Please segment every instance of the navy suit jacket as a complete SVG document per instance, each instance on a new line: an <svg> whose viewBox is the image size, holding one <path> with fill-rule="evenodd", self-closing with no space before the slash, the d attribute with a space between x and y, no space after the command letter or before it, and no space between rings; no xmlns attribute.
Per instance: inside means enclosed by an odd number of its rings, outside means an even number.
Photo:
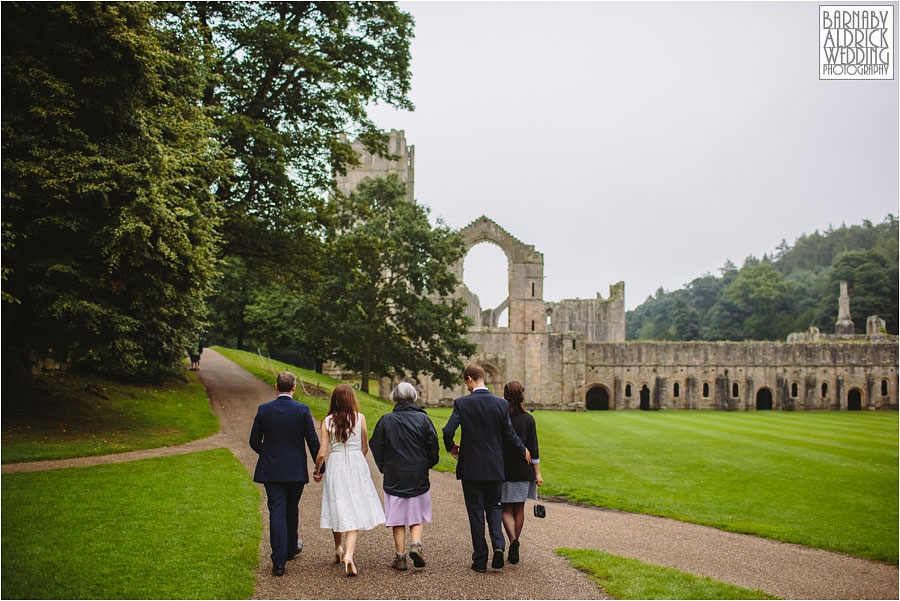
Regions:
<svg viewBox="0 0 900 601"><path fill-rule="evenodd" d="M525 448L512 426L507 402L482 388L455 400L452 413L447 423L442 430L445 446L448 451L452 450L456 428L461 427L460 453L456 471L457 479L483 481L505 481L503 448L505 443L519 449L523 459L525 455Z"/></svg>
<svg viewBox="0 0 900 601"><path fill-rule="evenodd" d="M283 394L274 400L259 406L250 435L249 444L259 455L254 475L254 482L309 482L306 450L304 446L304 439L312 458L316 457L320 444L309 408L305 404L295 401L288 395Z"/></svg>

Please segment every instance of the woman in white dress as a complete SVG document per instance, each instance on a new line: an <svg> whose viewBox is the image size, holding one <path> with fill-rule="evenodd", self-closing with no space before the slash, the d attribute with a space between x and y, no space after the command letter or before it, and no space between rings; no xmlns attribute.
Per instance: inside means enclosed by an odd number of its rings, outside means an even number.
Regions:
<svg viewBox="0 0 900 601"><path fill-rule="evenodd" d="M372 480L369 466L365 458L368 448L365 416L358 412L359 407L352 388L342 383L333 390L328 416L322 421L320 439L322 443L316 459L316 468L313 476L316 483L324 479L320 527L332 529L335 546L335 563L343 563L347 576L355 576L358 571L352 559L360 529L369 530L385 522L385 514ZM324 474L322 468L327 458L328 462Z"/></svg>

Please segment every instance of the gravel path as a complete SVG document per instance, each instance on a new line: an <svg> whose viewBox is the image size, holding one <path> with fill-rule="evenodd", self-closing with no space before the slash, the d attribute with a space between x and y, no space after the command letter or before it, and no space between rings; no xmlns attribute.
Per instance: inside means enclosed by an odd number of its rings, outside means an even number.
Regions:
<svg viewBox="0 0 900 601"><path fill-rule="evenodd" d="M518 565L480 575L469 570L471 545L460 485L452 474L431 472L434 522L426 526L424 538L427 568L398 574L388 566L393 556L393 542L388 528L362 532L355 558L361 576L347 579L333 562L331 533L318 527L322 488L311 482L305 490L300 507L300 534L306 543L299 559L288 563L285 577L272 578L268 544L268 515L263 492L260 509L264 521L254 599L298 598L383 599L407 598L502 599L573 599L604 598L603 593L584 575L553 552L558 547L594 548L789 598L804 599L898 599L898 567L825 551L650 516L582 507L563 503L548 503L548 519L531 518L531 501L526 509L527 517L522 539L522 560ZM199 374L221 423L221 434L185 445L115 455L2 466L4 472L77 466L228 447L252 474L257 459L247 442L256 406L275 397L273 389L209 348L205 350ZM369 457L376 486L380 492L381 478Z"/></svg>

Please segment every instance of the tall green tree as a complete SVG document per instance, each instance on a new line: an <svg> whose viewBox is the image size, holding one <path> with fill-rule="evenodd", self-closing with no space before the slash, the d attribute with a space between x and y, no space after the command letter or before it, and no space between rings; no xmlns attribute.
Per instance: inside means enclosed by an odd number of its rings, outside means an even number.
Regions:
<svg viewBox="0 0 900 601"><path fill-rule="evenodd" d="M465 316L465 305L462 299L450 297L460 283L447 267L464 256L461 236L440 223L434 228L429 222L427 208L406 199L406 185L395 174L385 178L364 180L348 198L339 196L334 200L337 226L327 241L323 293L339 343L337 354L342 364L362 372L362 388L367 391L369 376L428 374L446 386L454 384L466 358L475 352L475 346L465 339L469 321Z"/></svg>
<svg viewBox="0 0 900 601"><path fill-rule="evenodd" d="M250 268L283 275L290 270L292 281L303 282L316 276L315 252L324 226L319 216L334 176L360 160L344 133L360 138L374 153L387 154L387 138L367 116L367 107L379 101L403 109L413 109L407 96L411 77L409 69L413 19L391 2L187 2L181 18L197 26L205 44L205 58L211 75L203 96L203 104L215 111L221 139L235 155L235 168L231 176L220 181L216 192L226 211L222 228L226 254L242 256Z"/></svg>
<svg viewBox="0 0 900 601"><path fill-rule="evenodd" d="M168 21L167 5L148 3L51 3L7 2L2 5L2 169L4 305L4 366L13 356L25 363L28 357L51 355L115 375L155 374L170 369L193 341L204 314L204 301L214 277L220 213L210 186L228 177L229 163L216 138L214 125L200 106L207 77L200 49L190 31Z"/></svg>

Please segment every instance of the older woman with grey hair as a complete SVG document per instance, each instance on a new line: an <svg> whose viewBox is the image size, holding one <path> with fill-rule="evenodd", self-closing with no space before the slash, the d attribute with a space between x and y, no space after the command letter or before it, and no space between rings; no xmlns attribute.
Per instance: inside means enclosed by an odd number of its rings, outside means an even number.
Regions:
<svg viewBox="0 0 900 601"><path fill-rule="evenodd" d="M437 464L439 456L438 438L434 426L424 410L416 405L417 395L416 389L409 383L403 381L391 392L391 398L395 405L393 411L381 417L374 429L369 445L378 468L383 473L384 503L387 527L392 527L396 553L391 567L401 571L407 569L405 541L406 527L410 527L410 544L409 556L415 567L425 567L425 562L422 538L424 523L433 521L430 494L429 469Z"/></svg>

